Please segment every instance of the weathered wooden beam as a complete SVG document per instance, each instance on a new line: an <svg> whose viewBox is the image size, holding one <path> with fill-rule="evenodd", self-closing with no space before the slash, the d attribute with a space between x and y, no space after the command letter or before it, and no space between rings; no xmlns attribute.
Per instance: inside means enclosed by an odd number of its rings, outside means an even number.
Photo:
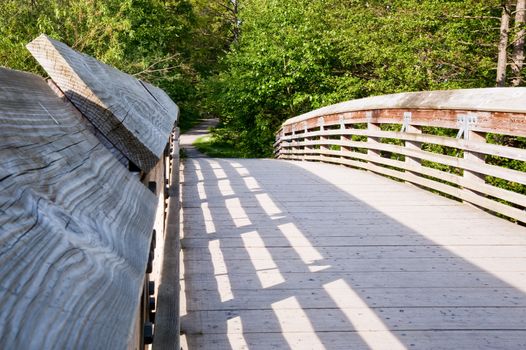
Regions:
<svg viewBox="0 0 526 350"><path fill-rule="evenodd" d="M526 99L526 87L519 88L494 88L449 90L402 93L396 94L370 97L348 101L320 108L285 121L282 126L285 133L290 133L292 125L306 123L308 128L315 127L319 117L323 117L325 126L336 125L340 124L340 119L344 119L346 123L364 123L369 120L375 123L397 123L403 120L404 113L412 112L411 124L419 126L432 126L450 128L458 128L458 117L470 113L476 114L479 120L472 126L473 131L498 133L510 135L521 136L526 132L526 109L523 101ZM367 114L373 112L372 118L368 118Z"/></svg>
<svg viewBox="0 0 526 350"><path fill-rule="evenodd" d="M156 203L155 196L132 175L99 141L89 130L78 111L57 97L43 79L31 74L0 68L0 297L2 304L0 311L0 331L1 347L7 349L126 349L134 342L132 331L140 300L149 250Z"/></svg>
<svg viewBox="0 0 526 350"><path fill-rule="evenodd" d="M157 321L156 326L156 333L153 344L155 349L167 349L180 350L180 301L179 297L180 293L180 192L180 181L179 136L179 131L176 127L173 138L171 156L172 160L171 162L168 186L168 200L167 213L164 230L164 252L163 264L161 268L161 278L158 293L158 311L156 317Z"/></svg>
<svg viewBox="0 0 526 350"><path fill-rule="evenodd" d="M108 139L118 149L129 159L144 171L149 171L160 159L177 117L177 107L165 92L101 62L92 57L77 52L63 43L54 40L42 34L26 46L59 87L72 102Z"/></svg>

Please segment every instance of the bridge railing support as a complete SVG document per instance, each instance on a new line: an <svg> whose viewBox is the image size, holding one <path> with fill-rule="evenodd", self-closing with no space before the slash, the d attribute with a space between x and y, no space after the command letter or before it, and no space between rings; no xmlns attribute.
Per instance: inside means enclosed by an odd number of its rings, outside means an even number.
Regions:
<svg viewBox="0 0 526 350"><path fill-rule="evenodd" d="M156 348L178 348L178 258L177 254L179 209L177 133L170 135L178 119L178 107L163 90L119 71L42 34L27 46L53 80L47 82L36 75L0 67L0 298L4 301L0 313L1 349L149 349L157 330L161 336L156 342ZM166 153L168 141L173 154ZM167 327L172 337L165 337Z"/></svg>
<svg viewBox="0 0 526 350"><path fill-rule="evenodd" d="M526 88L491 88L478 89L408 93L374 97L350 101L322 108L285 121L277 134L275 146L275 156L281 159L319 161L351 166L412 183L419 186L469 203L520 222L526 222L526 148L526 142L520 139L526 135ZM305 130L300 135L292 130Z"/></svg>

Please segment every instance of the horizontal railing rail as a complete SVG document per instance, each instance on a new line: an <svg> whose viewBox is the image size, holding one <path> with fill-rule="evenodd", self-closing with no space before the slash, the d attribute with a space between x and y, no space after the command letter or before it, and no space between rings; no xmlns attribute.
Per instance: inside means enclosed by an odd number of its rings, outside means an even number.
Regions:
<svg viewBox="0 0 526 350"><path fill-rule="evenodd" d="M281 159L319 161L350 166L408 182L459 199L520 222L526 222L526 148L526 88L491 88L478 89L405 93L354 100L322 108L285 121L277 134L275 146L275 156Z"/></svg>

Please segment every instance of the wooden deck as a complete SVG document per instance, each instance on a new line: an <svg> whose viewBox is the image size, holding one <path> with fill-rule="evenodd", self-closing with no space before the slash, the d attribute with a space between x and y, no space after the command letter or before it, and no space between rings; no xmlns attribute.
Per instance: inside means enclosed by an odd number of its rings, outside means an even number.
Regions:
<svg viewBox="0 0 526 350"><path fill-rule="evenodd" d="M367 172L329 164L272 160L235 160L196 158L185 160L182 182L183 210L183 234L182 329L188 349L505 349L526 349L526 229L493 216L471 206L447 199L405 183L396 182Z"/></svg>

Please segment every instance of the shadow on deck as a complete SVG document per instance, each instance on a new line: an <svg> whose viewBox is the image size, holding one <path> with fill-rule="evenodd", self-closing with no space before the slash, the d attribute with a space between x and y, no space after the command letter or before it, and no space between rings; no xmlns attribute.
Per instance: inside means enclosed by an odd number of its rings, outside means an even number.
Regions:
<svg viewBox="0 0 526 350"><path fill-rule="evenodd" d="M189 349L497 349L517 349L526 347L526 230L467 205L444 198L414 187L365 172L328 164L266 160L233 160L200 158L186 160L182 184L183 198L183 252L184 260L182 329Z"/></svg>

